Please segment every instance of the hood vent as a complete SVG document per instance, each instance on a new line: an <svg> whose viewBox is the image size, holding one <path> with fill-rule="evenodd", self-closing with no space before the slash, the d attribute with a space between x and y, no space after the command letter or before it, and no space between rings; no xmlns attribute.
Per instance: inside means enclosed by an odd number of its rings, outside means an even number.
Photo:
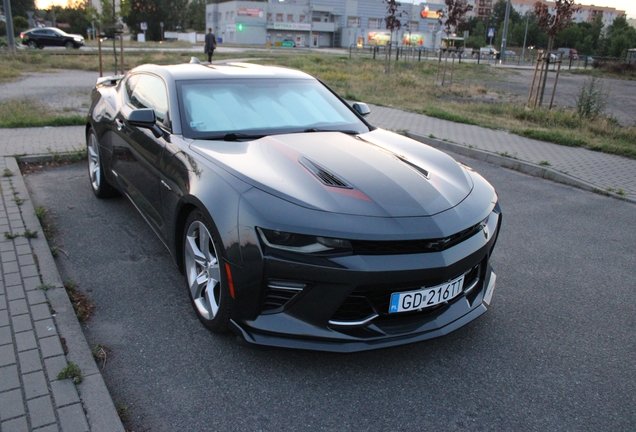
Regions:
<svg viewBox="0 0 636 432"><path fill-rule="evenodd" d="M420 167L404 158L394 154L395 157L400 161L408 166L419 174L423 176L424 178L429 179L430 175L428 171L423 168Z"/></svg>
<svg viewBox="0 0 636 432"><path fill-rule="evenodd" d="M299 163L309 171L315 176L324 184L328 186L341 188L352 189L352 187L345 182L334 174L328 171L324 168L312 161L303 156L299 157Z"/></svg>

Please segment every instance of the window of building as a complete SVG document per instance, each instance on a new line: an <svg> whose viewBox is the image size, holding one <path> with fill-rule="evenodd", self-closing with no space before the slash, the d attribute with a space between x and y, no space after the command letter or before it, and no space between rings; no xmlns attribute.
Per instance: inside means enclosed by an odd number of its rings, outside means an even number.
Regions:
<svg viewBox="0 0 636 432"><path fill-rule="evenodd" d="M369 18L368 23L368 28L371 29L378 29L380 28L379 23L380 19L374 18Z"/></svg>
<svg viewBox="0 0 636 432"><path fill-rule="evenodd" d="M416 21L410 21L408 24L408 31L413 32L417 32L419 28L419 23Z"/></svg>
<svg viewBox="0 0 636 432"><path fill-rule="evenodd" d="M272 13L267 13L267 21L270 22L272 21Z"/></svg>
<svg viewBox="0 0 636 432"><path fill-rule="evenodd" d="M277 13L276 16L276 22L283 22L283 14L281 13Z"/></svg>
<svg viewBox="0 0 636 432"><path fill-rule="evenodd" d="M293 22L294 20L293 14L287 14L287 22Z"/></svg>
<svg viewBox="0 0 636 432"><path fill-rule="evenodd" d="M360 18L358 17L353 17L349 16L347 20L347 27L360 27Z"/></svg>
<svg viewBox="0 0 636 432"><path fill-rule="evenodd" d="M304 23L302 22L306 22L306 16L302 14L299 17L299 22Z"/></svg>
<svg viewBox="0 0 636 432"><path fill-rule="evenodd" d="M234 18L234 11L231 11L230 14L230 19L233 20Z"/></svg>

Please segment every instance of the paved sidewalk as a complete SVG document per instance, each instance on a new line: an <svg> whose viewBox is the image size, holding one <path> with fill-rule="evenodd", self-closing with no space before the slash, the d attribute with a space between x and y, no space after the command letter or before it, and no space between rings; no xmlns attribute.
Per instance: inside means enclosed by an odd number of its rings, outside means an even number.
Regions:
<svg viewBox="0 0 636 432"><path fill-rule="evenodd" d="M0 137L0 176L1 195L0 217L0 265L2 280L0 295L0 419L2 431L59 431L123 431L121 423L65 292L54 262L44 238L14 156L50 154L76 150L84 147L84 127L50 127L23 129L2 129ZM636 202L636 160L532 140L504 132L450 122L389 108L373 106L368 118L371 123L384 128L407 133L415 138L441 148L591 190L609 192L615 196ZM75 385L70 379L58 380L56 375L71 361L80 366L84 379L82 383ZM27 239L24 235L27 230L38 231L38 238ZM4 238L4 232L16 238ZM43 291L42 286L53 287Z"/></svg>
<svg viewBox="0 0 636 432"><path fill-rule="evenodd" d="M1 272L0 299L0 431L123 431L122 425L101 375L95 363L62 283L14 157L0 157L0 266ZM77 385L70 379L58 379L58 374L72 362L79 366L83 380ZM37 232L37 238L26 238L28 232Z"/></svg>

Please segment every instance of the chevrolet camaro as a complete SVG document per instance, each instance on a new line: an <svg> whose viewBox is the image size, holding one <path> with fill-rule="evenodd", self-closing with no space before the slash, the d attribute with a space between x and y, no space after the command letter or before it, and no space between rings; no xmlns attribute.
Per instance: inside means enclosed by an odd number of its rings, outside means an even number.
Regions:
<svg viewBox="0 0 636 432"><path fill-rule="evenodd" d="M164 66L143 65L122 76L99 78L94 89L86 127L89 179L94 194L101 199L121 193L130 200L170 252L182 274L197 318L213 332L232 331L251 344L340 352L352 352L411 343L447 334L480 316L490 305L496 278L489 261L501 226L501 211L495 189L478 173L434 148L400 135L375 127L365 120L370 108L364 103L348 103L317 79L297 70L249 64L203 65L194 60L188 64Z"/></svg>

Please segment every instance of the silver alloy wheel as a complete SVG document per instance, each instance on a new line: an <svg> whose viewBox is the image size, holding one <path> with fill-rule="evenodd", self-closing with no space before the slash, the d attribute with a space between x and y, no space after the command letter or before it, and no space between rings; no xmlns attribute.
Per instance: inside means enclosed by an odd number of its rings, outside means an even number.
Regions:
<svg viewBox="0 0 636 432"><path fill-rule="evenodd" d="M218 313L221 299L221 272L217 252L208 229L201 221L195 220L190 225L186 234L185 257L185 267L188 284L194 304L202 318L212 321Z"/></svg>
<svg viewBox="0 0 636 432"><path fill-rule="evenodd" d="M91 184L94 190L98 192L100 185L101 166L99 153L98 142L95 134L91 132L89 136L88 143L88 158L89 172Z"/></svg>

